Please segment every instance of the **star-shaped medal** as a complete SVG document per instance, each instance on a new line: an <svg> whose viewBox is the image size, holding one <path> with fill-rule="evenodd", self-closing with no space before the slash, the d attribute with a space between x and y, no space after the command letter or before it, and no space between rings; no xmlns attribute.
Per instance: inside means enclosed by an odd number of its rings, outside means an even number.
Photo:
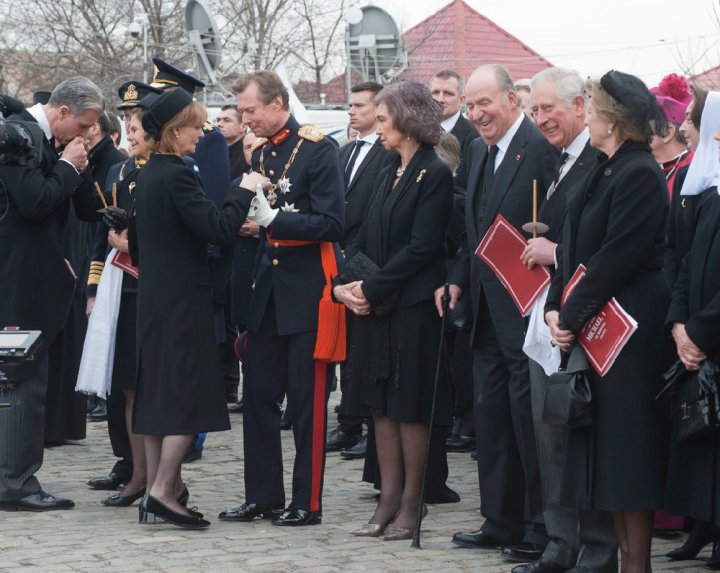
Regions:
<svg viewBox="0 0 720 573"><path fill-rule="evenodd" d="M279 180L277 186L281 192L282 194L286 194L290 192L290 188L292 184L290 183L289 179L290 178L284 177L283 178Z"/></svg>
<svg viewBox="0 0 720 573"><path fill-rule="evenodd" d="M294 208L294 203L289 203L285 202L285 204L281 207L281 211L285 212L294 213L299 212L299 209Z"/></svg>

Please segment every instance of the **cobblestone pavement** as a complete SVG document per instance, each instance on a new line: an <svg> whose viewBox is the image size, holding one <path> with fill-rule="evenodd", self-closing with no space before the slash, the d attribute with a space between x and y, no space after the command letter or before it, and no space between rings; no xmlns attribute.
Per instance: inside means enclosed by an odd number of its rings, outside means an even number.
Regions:
<svg viewBox="0 0 720 573"><path fill-rule="evenodd" d="M46 451L45 462L39 476L47 492L72 498L77 504L74 510L35 514L0 512L0 572L47 573L66 572L109 573L300 572L469 571L486 573L509 572L513 565L501 559L499 552L458 548L450 542L453 532L477 529L481 522L475 464L468 454L450 454L450 484L462 496L460 503L432 507L423 524L422 550L412 549L409 541L385 542L380 539L353 538L348 531L368 520L374 507L374 490L360 480L363 461L345 461L336 453L328 454L322 525L297 528L272 527L267 520L242 524L217 521L217 513L244 501L241 416L234 414L232 431L208 435L202 459L184 467L184 476L191 493L191 503L212 520L212 527L203 531L185 531L166 524L139 526L137 520L137 504L130 508L109 509L99 504L108 492L90 490L85 484L90 479L108 472L113 462L104 423L89 424L87 440ZM701 562L669 563L662 554L681 543L681 537L670 540L653 539L653 567L655 571L708 572ZM290 477L293 444L291 432L283 432L283 444L286 455L286 486ZM708 547L700 557L710 556ZM338 400L334 393L331 406Z"/></svg>

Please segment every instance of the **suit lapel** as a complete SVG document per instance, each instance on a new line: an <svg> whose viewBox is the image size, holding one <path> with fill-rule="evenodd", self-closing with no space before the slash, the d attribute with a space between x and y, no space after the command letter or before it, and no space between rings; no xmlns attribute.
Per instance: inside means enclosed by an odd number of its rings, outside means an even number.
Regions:
<svg viewBox="0 0 720 573"><path fill-rule="evenodd" d="M488 193L484 226L489 227L492 223L505 195L509 188L517 172L525 157L525 148L528 142L529 134L529 120L526 116L520 125L514 137L513 137L501 163L496 171L492 189L485 191Z"/></svg>
<svg viewBox="0 0 720 573"><path fill-rule="evenodd" d="M476 206L480 199L479 195L481 192L480 177L487 153L487 146L480 137L472 142L469 155L470 163L470 167L466 192L466 225L468 232L472 233L470 239L474 242L478 235L478 223L476 217Z"/></svg>
<svg viewBox="0 0 720 573"><path fill-rule="evenodd" d="M556 188L554 195L563 192L566 206L562 211L559 218L557 228L561 229L564 224L568 211L567 207L570 196L569 190L577 190L576 186L579 181L586 176L596 163L597 151L591 147L588 141L582 152L566 175L561 179Z"/></svg>
<svg viewBox="0 0 720 573"><path fill-rule="evenodd" d="M372 161L375 156L379 153L381 144L379 138L371 147L367 154L363 160L358 167L354 176L351 181L347 190L347 195L355 188L355 184L359 179L363 172Z"/></svg>

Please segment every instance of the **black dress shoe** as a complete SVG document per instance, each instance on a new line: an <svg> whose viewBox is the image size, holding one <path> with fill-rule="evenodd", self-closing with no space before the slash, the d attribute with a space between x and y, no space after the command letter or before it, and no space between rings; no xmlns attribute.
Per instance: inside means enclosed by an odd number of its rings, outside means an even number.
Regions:
<svg viewBox="0 0 720 573"><path fill-rule="evenodd" d="M179 496L177 498L178 503L181 505L186 507L189 500L189 491L186 485L183 490Z"/></svg>
<svg viewBox="0 0 720 573"><path fill-rule="evenodd" d="M94 478L88 481L87 485L93 489L114 491L120 488L123 483L123 479L115 472L112 471L105 476Z"/></svg>
<svg viewBox="0 0 720 573"><path fill-rule="evenodd" d="M475 450L476 446L476 442L474 437L452 434L446 441L446 448L447 452L471 452Z"/></svg>
<svg viewBox="0 0 720 573"><path fill-rule="evenodd" d="M531 563L539 559L543 554L545 547L541 545L534 543L523 541L519 543L511 546L504 546L501 553L506 560L522 563Z"/></svg>
<svg viewBox="0 0 720 573"><path fill-rule="evenodd" d="M365 458L367 449L367 435L363 435L359 441L355 445L350 448L348 448L341 452L341 458L348 460L357 459L361 459Z"/></svg>
<svg viewBox="0 0 720 573"><path fill-rule="evenodd" d="M487 549L499 549L504 543L494 538L482 530L478 530L471 532L458 532L453 535L452 542L463 547Z"/></svg>
<svg viewBox="0 0 720 573"><path fill-rule="evenodd" d="M210 522L206 520L197 512L188 515L177 513L152 496L146 495L140 504L141 518L143 510L147 516L159 517L167 522L177 526L189 529L202 529L210 526Z"/></svg>
<svg viewBox="0 0 720 573"><path fill-rule="evenodd" d="M266 519L272 518L279 515L283 512L283 505L269 505L251 504L245 503L238 507L233 508L229 510L221 512L218 517L220 520L229 521L249 522L259 517Z"/></svg>
<svg viewBox="0 0 720 573"><path fill-rule="evenodd" d="M567 570L565 566L560 565L550 560L545 559L541 557L537 560L531 563L520 564L512 568L511 573L563 573Z"/></svg>
<svg viewBox="0 0 720 573"><path fill-rule="evenodd" d="M107 420L107 410L105 400L96 406L91 412L87 414L87 422L99 422Z"/></svg>
<svg viewBox="0 0 720 573"><path fill-rule="evenodd" d="M278 515L272 519L272 524L279 526L295 526L314 525L321 524L322 516L320 512L297 509L289 507L279 515Z"/></svg>
<svg viewBox="0 0 720 573"><path fill-rule="evenodd" d="M337 451L352 447L359 442L362 436L358 434L354 434L346 432L336 427L327 437L326 442L326 451Z"/></svg>
<svg viewBox="0 0 720 573"><path fill-rule="evenodd" d="M59 510L67 510L75 507L74 502L68 499L55 497L44 492L43 490L39 492L16 500L0 501L0 510L7 511L28 511L37 512Z"/></svg>
<svg viewBox="0 0 720 573"><path fill-rule="evenodd" d="M228 406L228 412L231 413L238 414L242 414L243 410L243 401L241 400L236 403L232 405Z"/></svg>
<svg viewBox="0 0 720 573"><path fill-rule="evenodd" d="M136 501L144 496L146 492L145 488L144 488L134 494L128 496L124 496L120 494L116 494L109 497L102 501L102 504L109 507L129 507Z"/></svg>

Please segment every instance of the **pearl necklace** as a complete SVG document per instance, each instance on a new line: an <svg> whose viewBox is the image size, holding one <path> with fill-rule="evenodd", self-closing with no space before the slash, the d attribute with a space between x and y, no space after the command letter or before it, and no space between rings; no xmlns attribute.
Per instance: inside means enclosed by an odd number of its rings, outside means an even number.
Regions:
<svg viewBox="0 0 720 573"><path fill-rule="evenodd" d="M396 173L396 177L398 178L402 177L406 169L406 167L403 167L401 166L397 168Z"/></svg>

